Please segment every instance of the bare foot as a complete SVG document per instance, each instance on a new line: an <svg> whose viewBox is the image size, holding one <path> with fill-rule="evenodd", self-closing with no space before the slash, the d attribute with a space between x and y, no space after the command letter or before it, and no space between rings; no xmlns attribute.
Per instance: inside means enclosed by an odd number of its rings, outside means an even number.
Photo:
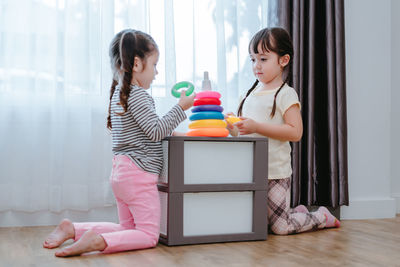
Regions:
<svg viewBox="0 0 400 267"><path fill-rule="evenodd" d="M75 231L73 225L71 221L67 219L65 219L61 221L61 222L52 233L49 234L43 244L44 249L45 248L54 248L59 246L67 240L75 237Z"/></svg>
<svg viewBox="0 0 400 267"><path fill-rule="evenodd" d="M325 215L326 219L326 223L325 228L330 228L334 227L339 228L340 226L340 221L335 217L330 212L326 207L322 206L316 211L320 212Z"/></svg>
<svg viewBox="0 0 400 267"><path fill-rule="evenodd" d="M95 231L87 230L81 237L78 241L71 245L60 250L55 253L55 256L60 257L72 256L76 255L80 255L87 252L96 251L101 251L105 249L107 245L102 236L94 232Z"/></svg>
<svg viewBox="0 0 400 267"><path fill-rule="evenodd" d="M293 209L295 212L302 213L308 213L308 209L303 205L300 205L298 206Z"/></svg>

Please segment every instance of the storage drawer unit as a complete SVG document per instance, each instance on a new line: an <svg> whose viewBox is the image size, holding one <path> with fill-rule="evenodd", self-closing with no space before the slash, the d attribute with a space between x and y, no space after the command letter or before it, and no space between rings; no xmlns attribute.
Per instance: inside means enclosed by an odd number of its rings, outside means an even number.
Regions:
<svg viewBox="0 0 400 267"><path fill-rule="evenodd" d="M267 197L268 143L266 138L237 138L233 137L221 138L195 137L169 137L163 140L164 158L164 166L158 185L161 203L161 221L160 242L169 245L177 245L236 241L267 240Z"/></svg>

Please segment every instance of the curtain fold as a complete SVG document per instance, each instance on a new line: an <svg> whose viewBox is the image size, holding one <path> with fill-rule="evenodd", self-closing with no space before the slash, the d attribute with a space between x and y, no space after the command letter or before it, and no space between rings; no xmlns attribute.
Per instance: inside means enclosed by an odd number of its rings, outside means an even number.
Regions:
<svg viewBox="0 0 400 267"><path fill-rule="evenodd" d="M159 115L165 114L178 100L170 95L171 84L188 79L200 89L204 71L208 71L213 89L223 93L222 104L227 112L236 110L239 96L248 89L254 81L247 49L249 41L253 34L270 23L278 21L275 0L143 0L136 1L114 0L50 1L46 0L0 0L0 212L9 211L35 212L39 211L60 212L66 210L86 211L93 208L115 205L108 181L112 157L110 137L105 125L108 106L111 77L108 54L108 46L114 34L127 27L148 32L158 44L160 49L159 72L149 92L154 97ZM187 131L187 121L179 126L178 131Z"/></svg>
<svg viewBox="0 0 400 267"><path fill-rule="evenodd" d="M344 11L343 0L328 0L320 1L316 0L298 1L283 0L279 2L279 13L280 25L288 30L293 40L294 49L293 70L290 84L298 91L302 108L304 128L302 141L293 144L293 153L292 207L299 204L312 205L324 205L336 208L342 205L348 205L347 140L347 134L345 72Z"/></svg>

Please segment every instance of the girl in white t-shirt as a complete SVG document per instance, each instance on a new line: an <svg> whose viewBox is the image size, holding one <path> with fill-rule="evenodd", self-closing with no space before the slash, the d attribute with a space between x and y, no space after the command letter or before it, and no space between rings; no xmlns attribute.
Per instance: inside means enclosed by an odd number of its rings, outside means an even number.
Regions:
<svg viewBox="0 0 400 267"><path fill-rule="evenodd" d="M289 75L283 80L284 70L290 70L291 59L293 58L293 48L288 32L281 28L265 28L256 33L249 45L249 52L253 70L256 80L240 103L237 114L242 120L234 124L228 124L231 135L262 136L269 138L268 179L268 208L269 224L273 233L283 235L297 233L311 230L332 227L340 227L340 222L325 207L321 207L315 212L309 212L305 206L301 205L293 209L290 208L290 182L292 173L291 162L291 148L289 142L296 142L301 139L303 129L300 105L296 91L287 84Z"/></svg>

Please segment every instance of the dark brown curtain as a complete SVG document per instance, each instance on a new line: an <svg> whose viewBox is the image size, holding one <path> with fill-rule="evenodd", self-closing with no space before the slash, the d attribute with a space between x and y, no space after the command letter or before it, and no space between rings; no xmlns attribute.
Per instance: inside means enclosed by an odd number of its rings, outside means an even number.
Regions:
<svg viewBox="0 0 400 267"><path fill-rule="evenodd" d="M291 80L291 85L298 91L301 104L304 127L303 137L301 142L293 144L293 154L292 207L300 204L309 205L323 205L336 208L342 205L348 205L347 138L345 67L344 17L344 5L343 0L279 0L278 4L279 24L290 32L295 50Z"/></svg>

